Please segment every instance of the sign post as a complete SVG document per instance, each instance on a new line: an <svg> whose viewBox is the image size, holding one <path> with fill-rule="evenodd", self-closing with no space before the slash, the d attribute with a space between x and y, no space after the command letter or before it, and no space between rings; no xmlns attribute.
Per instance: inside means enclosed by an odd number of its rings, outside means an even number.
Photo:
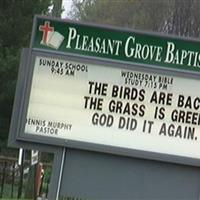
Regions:
<svg viewBox="0 0 200 200"><path fill-rule="evenodd" d="M59 198L61 185L63 173L64 164L65 160L66 153L66 149L64 146L62 153L62 159L60 165L60 170L58 182L57 187L56 196L56 200L60 199Z"/></svg>

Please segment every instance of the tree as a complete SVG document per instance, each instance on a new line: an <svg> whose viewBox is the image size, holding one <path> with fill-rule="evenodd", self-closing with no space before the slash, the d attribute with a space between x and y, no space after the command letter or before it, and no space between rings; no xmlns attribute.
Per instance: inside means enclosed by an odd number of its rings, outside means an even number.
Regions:
<svg viewBox="0 0 200 200"><path fill-rule="evenodd" d="M60 17L63 10L62 7L62 0L56 0L56 2L55 0L53 4L55 5L53 5L52 16L56 17Z"/></svg>
<svg viewBox="0 0 200 200"><path fill-rule="evenodd" d="M73 0L73 9L71 14L74 19L85 21L91 21L97 23L103 23L121 26L123 27L127 27L144 29L148 29L150 26L153 29L152 23L156 28L158 21L162 22L164 17L163 17L165 12L163 12L166 7L168 0L165 1L161 0L153 0L155 1L149 0L116 0L118 1L112 0L108 1L104 0L99 1L97 0L82 0L84 1L77 0ZM157 11L159 7L159 12Z"/></svg>
<svg viewBox="0 0 200 200"><path fill-rule="evenodd" d="M42 14L44 15L49 13L49 7L53 2L50 0L1 0L0 3L0 145L5 144L7 139L9 129L15 90L18 69L19 63L19 58L22 47L28 47L30 39L33 18L34 14Z"/></svg>
<svg viewBox="0 0 200 200"><path fill-rule="evenodd" d="M90 22L97 23L102 23L106 24L119 25L124 27L129 25L132 24L133 16L129 14L131 13L135 13L133 11L137 9L137 1L134 0L112 1L100 0L102 1L94 0L82 0L84 1L77 0L73 0L73 9L71 13L73 19ZM130 18L127 17L129 16Z"/></svg>
<svg viewBox="0 0 200 200"><path fill-rule="evenodd" d="M168 16L168 18L166 18L166 22L163 31L170 34L173 34L181 36L199 37L200 33L200 29L199 25L200 21L199 17L200 1L196 0L174 0L172 6L172 11Z"/></svg>
<svg viewBox="0 0 200 200"><path fill-rule="evenodd" d="M162 32L181 36L185 36L198 37L200 33L199 29L199 15L200 1L196 0L108 0L73 0L73 9L71 13L73 19L91 22L96 23L100 23L132 28L140 30L144 30L158 32Z"/></svg>

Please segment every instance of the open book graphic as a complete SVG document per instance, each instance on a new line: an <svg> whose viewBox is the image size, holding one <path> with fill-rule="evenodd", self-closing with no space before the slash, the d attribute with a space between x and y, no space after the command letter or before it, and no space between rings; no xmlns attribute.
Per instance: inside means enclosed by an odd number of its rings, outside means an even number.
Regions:
<svg viewBox="0 0 200 200"><path fill-rule="evenodd" d="M59 48L64 39L64 36L58 32L56 31L52 31L48 33L46 43L44 44L43 40L42 42L41 40L41 44L47 45L48 46L52 48L57 49Z"/></svg>

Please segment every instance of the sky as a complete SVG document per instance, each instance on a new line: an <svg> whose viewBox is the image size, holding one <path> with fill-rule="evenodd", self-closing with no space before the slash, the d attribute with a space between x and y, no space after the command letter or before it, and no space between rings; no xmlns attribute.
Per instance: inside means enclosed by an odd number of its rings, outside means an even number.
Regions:
<svg viewBox="0 0 200 200"><path fill-rule="evenodd" d="M62 0L62 4L65 10L62 14L62 18L66 18L66 17L70 18L69 14L70 8L71 10L72 0Z"/></svg>

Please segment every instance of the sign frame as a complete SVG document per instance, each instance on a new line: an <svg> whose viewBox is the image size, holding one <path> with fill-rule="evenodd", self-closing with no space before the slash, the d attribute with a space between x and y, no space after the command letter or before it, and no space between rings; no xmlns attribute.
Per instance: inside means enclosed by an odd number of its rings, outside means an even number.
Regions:
<svg viewBox="0 0 200 200"><path fill-rule="evenodd" d="M33 62L36 56L46 56L53 55L53 57L61 59L70 58L75 61L93 63L105 64L111 66L119 67L123 66L128 68L127 69L135 68L141 71L150 72L164 73L167 75L181 76L182 77L190 78L199 79L200 75L197 71L191 71L183 69L172 68L168 68L165 66L155 66L151 64L143 64L135 62L132 63L118 60L113 60L108 58L104 58L87 55L84 55L67 52L59 52L54 50L46 49L41 49L34 46L34 41L36 26L36 21L39 17L45 20L53 20L49 17L44 17L36 16L34 20L35 21L33 26L31 43L30 46L31 48L27 56L26 66L23 67L24 72L20 71L19 70L19 74L23 72L23 77L21 74L18 82L20 82L22 87L16 89L16 94L21 96L20 99L20 105L16 112L17 112L18 124L15 123L16 129L15 133L10 133L8 138L12 138L11 144L19 141L23 143L35 144L39 144L44 146L59 147L66 147L82 149L126 156L149 159L192 165L196 166L200 166L200 159L192 158L188 157L171 155L146 151L127 149L105 145L93 144L85 142L80 142L76 141L66 140L55 138L49 138L41 139L41 137L34 137L34 140L30 135L25 135L24 131L25 121L29 99L32 79L33 69ZM176 39L180 41L195 42L200 42L194 39L189 39L178 37L168 36L161 34L146 33L141 31L135 31L135 33L155 36L168 38L169 39ZM99 26L92 24L88 24L75 22L68 20L72 23L86 25L88 26L104 28L110 30L116 31L133 32L133 30L116 28L117 27L103 26ZM53 19L58 22L63 22L63 20L59 19ZM13 132L13 128L11 125L11 132ZM13 134L17 134L14 136L13 138ZM15 137L16 141L13 141Z"/></svg>
<svg viewBox="0 0 200 200"><path fill-rule="evenodd" d="M22 147L26 149L36 149L40 151L49 152L54 154L53 171L51 178L50 189L48 195L48 199L58 199L63 171L63 164L69 163L64 158L66 149L70 151L66 153L73 154L72 151L78 151L75 149L80 149L84 156L85 154L84 150L95 151L94 157L98 157L99 152L103 152L101 155L105 156L103 153L108 153L111 155L105 155L111 157L115 157L118 159L122 156L128 157L133 160L139 158L139 160L143 161L143 159L152 160L157 165L162 165L159 161L172 163L172 166L179 164L200 167L200 159L157 153L149 152L138 150L118 148L118 149L107 146L84 143L69 141L64 141L65 146L59 146L52 143L46 143L39 138L24 137L22 122L25 126L24 116L25 118L27 114L23 112L27 109L27 104L30 92L31 75L32 71L29 71L33 57L37 55L50 55L54 54L54 57L65 59L67 57L79 60L89 61L89 63L104 63L107 65L114 65L120 66L125 65L131 68L133 65L140 70L144 70L146 72L168 73L176 76L189 77L196 79L199 79L200 75L198 72L164 67L137 63L128 63L120 60L116 61L110 59L76 54L70 53L57 52L52 50L37 48L33 47L33 37L36 26L36 18L42 18L48 20L53 20L49 17L44 17L36 16L34 20L35 21L33 26L32 37L30 48L22 51L20 66L17 84L14 104L12 117L9 136L8 145L17 148ZM150 35L175 39L180 40L198 42L199 44L199 41L195 39L190 39L167 35L135 31L135 32ZM74 22L72 23L90 25L96 27L106 28L110 30L119 30L128 32L132 32L134 30L97 25ZM52 19L56 21L64 21L60 19ZM145 177L141 178L145 180Z"/></svg>

